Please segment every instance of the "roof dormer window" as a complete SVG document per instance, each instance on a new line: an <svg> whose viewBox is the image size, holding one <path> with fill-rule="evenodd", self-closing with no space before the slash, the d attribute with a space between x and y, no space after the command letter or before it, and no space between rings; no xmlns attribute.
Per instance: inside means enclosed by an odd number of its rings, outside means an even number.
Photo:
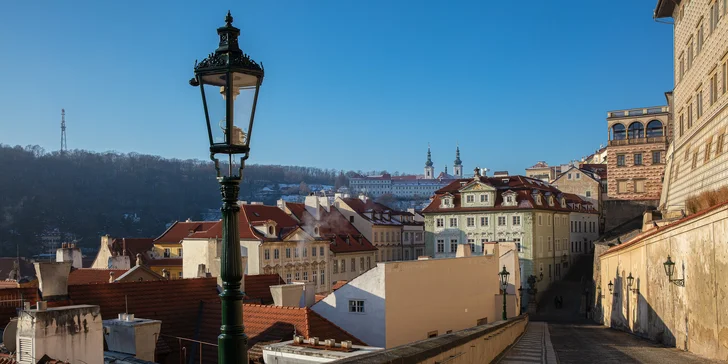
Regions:
<svg viewBox="0 0 728 364"><path fill-rule="evenodd" d="M549 196L548 201L549 206L553 207L554 205L554 200L553 196Z"/></svg>
<svg viewBox="0 0 728 364"><path fill-rule="evenodd" d="M315 227L314 228L314 234L315 236L319 236L319 227L317 226Z"/></svg>
<svg viewBox="0 0 728 364"><path fill-rule="evenodd" d="M541 195L539 194L538 193L535 197L536 203L539 205L543 204L542 203L541 199Z"/></svg>
<svg viewBox="0 0 728 364"><path fill-rule="evenodd" d="M269 227L268 225L268 234L272 236L276 235L275 234L275 230L274 226L270 225Z"/></svg>

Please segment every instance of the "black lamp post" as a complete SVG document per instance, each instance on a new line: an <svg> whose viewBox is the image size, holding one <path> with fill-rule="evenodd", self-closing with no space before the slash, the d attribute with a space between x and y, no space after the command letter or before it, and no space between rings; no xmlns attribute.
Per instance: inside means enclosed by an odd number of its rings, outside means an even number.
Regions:
<svg viewBox="0 0 728 364"><path fill-rule="evenodd" d="M608 287L610 294L614 295L614 285L610 279L610 282L608 283Z"/></svg>
<svg viewBox="0 0 728 364"><path fill-rule="evenodd" d="M508 278L510 274L506 269L505 265L504 264L503 269L500 273L497 274L500 276L500 281L503 294L503 310L502 319L505 320L507 319L507 314L506 291L508 284Z"/></svg>
<svg viewBox="0 0 728 364"><path fill-rule="evenodd" d="M194 72L195 77L189 82L193 86L200 87L210 144L210 158L214 161L223 201L221 210L223 223L221 265L222 292L220 295L222 303L222 320L221 333L218 337L218 363L247 364L247 338L244 333L242 305L243 294L240 289L243 272L238 229L238 215L240 208L237 203L240 183L245 163L249 155L252 131L259 89L264 76L263 67L254 61L240 49L238 42L240 30L232 25L233 19L229 11L225 19L226 25L217 29L219 37L219 47L205 59L195 63ZM227 173L221 171L217 154L227 155ZM240 160L236 170L234 165L239 156Z"/></svg>

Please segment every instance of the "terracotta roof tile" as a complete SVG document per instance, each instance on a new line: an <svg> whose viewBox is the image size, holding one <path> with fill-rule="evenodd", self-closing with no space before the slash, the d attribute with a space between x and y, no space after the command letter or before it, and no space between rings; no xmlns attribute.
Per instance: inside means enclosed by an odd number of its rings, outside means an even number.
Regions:
<svg viewBox="0 0 728 364"><path fill-rule="evenodd" d="M332 291L334 291L342 287L348 283L348 281L344 280L340 280L342 281L336 281L332 286Z"/></svg>
<svg viewBox="0 0 728 364"><path fill-rule="evenodd" d="M241 239L263 239L263 235L258 232L251 226L253 224L271 220L275 222L277 231L291 231L286 228L291 228L298 227L298 222L276 206L256 205L243 205L239 214L239 234ZM222 237L222 220L211 226L207 231L196 232L189 237L193 238L218 238Z"/></svg>
<svg viewBox="0 0 728 364"><path fill-rule="evenodd" d="M124 274L127 270L98 269L88 268L83 268L79 269L72 269L68 278L68 284L71 285L83 284L100 283L109 283L110 273L114 272L114 278L117 278Z"/></svg>
<svg viewBox="0 0 728 364"><path fill-rule="evenodd" d="M286 283L279 274L262 274L260 275L245 275L245 295L250 300L255 300L262 304L273 304L273 298L270 290L270 286L282 284Z"/></svg>
<svg viewBox="0 0 728 364"><path fill-rule="evenodd" d="M208 221L204 222L196 221L192 222L188 221L182 222L177 221L173 224L161 235L154 240L155 243L180 243L184 238L188 237L197 232L206 231L217 223L217 221Z"/></svg>
<svg viewBox="0 0 728 364"><path fill-rule="evenodd" d="M368 251L375 251L377 248L372 245L349 221L339 210L332 206L328 212L322 208L319 209L320 217L318 220L307 211L304 204L296 203L287 203L286 205L294 216L300 221L302 225L310 230L315 226L319 226L319 237L330 240L330 250L335 253L342 253ZM313 230L307 232L313 235Z"/></svg>

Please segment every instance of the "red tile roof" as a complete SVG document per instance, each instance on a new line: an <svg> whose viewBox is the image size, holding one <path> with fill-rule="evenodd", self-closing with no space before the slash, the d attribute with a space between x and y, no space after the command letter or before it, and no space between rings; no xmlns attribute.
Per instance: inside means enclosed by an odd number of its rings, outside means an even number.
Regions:
<svg viewBox="0 0 728 364"><path fill-rule="evenodd" d="M246 301L256 301L261 304L273 304L273 298L270 290L270 286L284 284L286 283L279 274L261 274L259 275L245 275L244 281L245 285L244 289L246 298Z"/></svg>
<svg viewBox="0 0 728 364"><path fill-rule="evenodd" d="M318 314L309 308L283 307L259 305L255 304L243 304L243 320L245 328L245 332L248 337L249 360L260 360L261 352L258 343L280 342L292 339L294 333L307 337L331 338L337 341L351 340L355 345L365 345L363 342ZM200 337L201 342L217 343L217 336L219 335L221 318L219 301L205 302ZM209 350L205 353L203 362L217 362L217 352Z"/></svg>
<svg viewBox="0 0 728 364"><path fill-rule="evenodd" d="M332 286L332 291L338 290L338 289L342 287L348 283L348 281L344 280L340 280L342 281L336 281Z"/></svg>
<svg viewBox="0 0 728 364"><path fill-rule="evenodd" d="M152 266L156 267L161 266L180 266L180 268L183 264L183 258L159 258L157 259L146 259L145 264L151 267Z"/></svg>
<svg viewBox="0 0 728 364"><path fill-rule="evenodd" d="M79 269L72 269L68 278L68 284L71 285L83 284L100 283L109 283L110 273L113 272L115 279L124 274L127 270L98 269L87 268L83 268Z"/></svg>
<svg viewBox="0 0 728 364"><path fill-rule="evenodd" d="M401 213L400 212L382 204L373 201L369 199L365 202L358 198L345 198L340 199L349 206L363 218L377 225L403 225L393 217ZM389 219L382 215L385 213L389 213ZM367 216L366 214L372 212L372 217Z"/></svg>
<svg viewBox="0 0 728 364"><path fill-rule="evenodd" d="M291 232L294 228L298 227L298 223L279 208L275 206L257 205L243 205L239 214L239 234L241 239L254 239L265 240L264 235L258 232L252 225L270 220L275 221L277 235L280 237ZM222 221L216 223L207 230L194 233L189 237L194 238L218 238L222 237Z"/></svg>
<svg viewBox="0 0 728 364"><path fill-rule="evenodd" d="M346 217L339 212L336 208L331 207L329 212L320 207L321 218L318 220L306 210L304 204L296 203L287 203L286 205L294 216L306 227L310 230L317 225L319 226L319 237L330 240L330 250L335 253L343 253L369 251L373 251L377 250L349 221ZM307 232L313 234L312 230Z"/></svg>
<svg viewBox="0 0 728 364"><path fill-rule="evenodd" d="M206 231L217 223L217 221L205 222L193 221L195 222L189 221L181 222L177 221L168 228L164 233L154 240L155 243L179 243L185 238L190 236L195 233L201 231Z"/></svg>
<svg viewBox="0 0 728 364"><path fill-rule="evenodd" d="M573 207L561 205L560 197L564 194L552 185L543 181L523 176L493 177L487 177L481 176L478 182L494 187L496 191L496 199L493 207L462 207L460 191L477 181L473 178L457 180L437 191L432 201L423 211L424 213L447 212L457 212L503 210L534 209L568 212L573 211ZM502 206L503 194L510 191L516 194L516 206ZM440 208L441 200L447 194L453 195L453 208ZM540 193L543 201L540 205L536 203L535 193ZM555 197L553 206L549 206L547 194Z"/></svg>
<svg viewBox="0 0 728 364"><path fill-rule="evenodd" d="M122 254L128 256L130 259L131 265L135 265L137 254L141 254L143 258L145 257L147 252L153 249L154 243L152 238L116 238L112 240L110 250L118 254Z"/></svg>

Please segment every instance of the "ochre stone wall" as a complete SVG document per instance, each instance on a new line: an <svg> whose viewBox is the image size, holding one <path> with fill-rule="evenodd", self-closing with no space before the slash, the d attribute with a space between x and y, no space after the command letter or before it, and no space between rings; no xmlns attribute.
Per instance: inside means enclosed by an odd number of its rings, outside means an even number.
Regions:
<svg viewBox="0 0 728 364"><path fill-rule="evenodd" d="M723 205L710 211L697 214L675 224L661 227L637 239L612 248L600 256L599 275L595 280L597 286L601 288L602 297L597 296L597 312L602 312L602 321L605 325L627 331L643 337L714 359L728 360L728 317L726 309L728 302L728 248L725 241L728 231L728 205ZM684 285L672 284L667 276L663 264L669 255L675 264L675 273L672 279L684 279ZM610 281L613 285L613 294L607 289ZM631 275L634 280L631 286L626 278Z"/></svg>

